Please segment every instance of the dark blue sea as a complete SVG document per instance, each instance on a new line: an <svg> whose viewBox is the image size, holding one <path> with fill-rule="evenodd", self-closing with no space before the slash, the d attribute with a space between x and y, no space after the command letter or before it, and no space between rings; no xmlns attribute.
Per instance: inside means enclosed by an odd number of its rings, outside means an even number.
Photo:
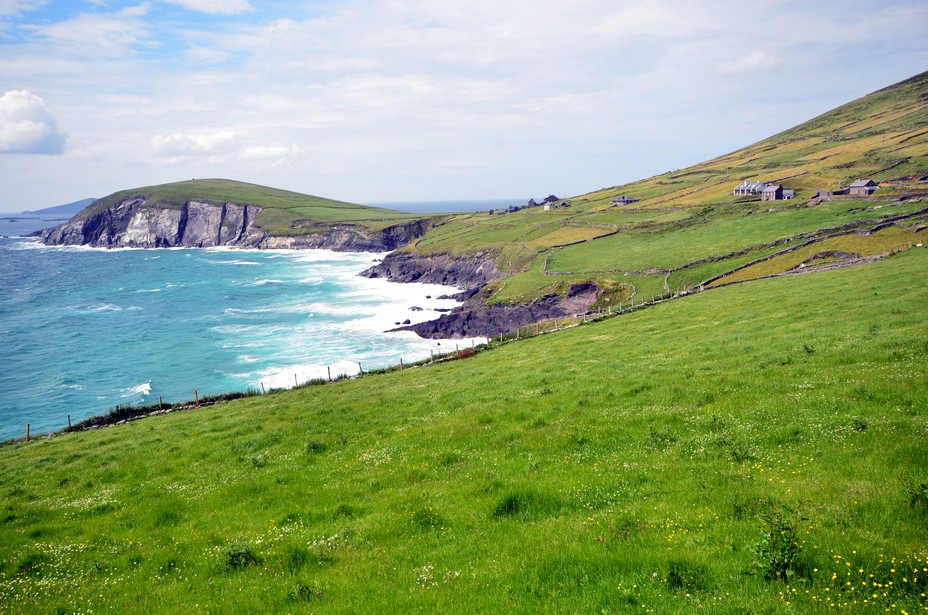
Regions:
<svg viewBox="0 0 928 615"><path fill-rule="evenodd" d="M45 247L33 239L0 237L0 440L23 436L27 422L34 433L54 431L88 416L104 413L117 405L191 400L195 395L289 386L314 378L358 373L360 363L365 370L423 358L444 347L410 333L384 333L397 322L433 319L456 302L436 298L456 290L446 287L370 280L356 275L384 254L307 251L255 251L216 249L109 250L67 247ZM0 235L14 234L8 226L0 226Z"/></svg>

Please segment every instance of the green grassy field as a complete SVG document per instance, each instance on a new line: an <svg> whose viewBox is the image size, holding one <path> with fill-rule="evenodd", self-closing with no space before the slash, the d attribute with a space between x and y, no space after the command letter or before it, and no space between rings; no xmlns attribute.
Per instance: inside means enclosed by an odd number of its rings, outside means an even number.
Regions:
<svg viewBox="0 0 928 615"><path fill-rule="evenodd" d="M603 321L490 349L472 358L262 396L87 432L0 447L0 606L7 613L133 612L192 613L394 612L829 613L833 611L913 613L928 611L928 411L928 249L920 247L863 267L753 282L711 290Z"/></svg>

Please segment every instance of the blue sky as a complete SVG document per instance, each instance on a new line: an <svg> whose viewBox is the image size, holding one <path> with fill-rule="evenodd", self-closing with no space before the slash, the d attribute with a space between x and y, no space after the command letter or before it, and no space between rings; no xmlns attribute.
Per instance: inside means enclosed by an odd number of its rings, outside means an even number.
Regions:
<svg viewBox="0 0 928 615"><path fill-rule="evenodd" d="M34 209L128 188L198 177L225 177L356 202L538 197L553 193L567 196L632 181L730 151L786 129L845 102L928 69L928 5L924 1L658 0L492 0L329 0L312 2L239 0L150 0L146 2L0 0L0 212Z"/></svg>

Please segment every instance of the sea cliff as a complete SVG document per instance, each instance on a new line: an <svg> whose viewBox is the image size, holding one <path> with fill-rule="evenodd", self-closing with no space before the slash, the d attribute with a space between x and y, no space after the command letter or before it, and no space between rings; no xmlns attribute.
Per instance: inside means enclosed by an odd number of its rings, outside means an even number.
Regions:
<svg viewBox="0 0 928 615"><path fill-rule="evenodd" d="M421 219L394 225L376 231L348 223L334 224L298 234L274 235L255 221L262 208L256 205L190 200L179 206L165 206L153 203L146 195L125 198L112 206L97 210L92 207L60 225L42 232L39 239L48 245L83 245L106 248L209 247L224 246L244 248L320 248L341 251L390 251L402 246L431 228L431 220Z"/></svg>

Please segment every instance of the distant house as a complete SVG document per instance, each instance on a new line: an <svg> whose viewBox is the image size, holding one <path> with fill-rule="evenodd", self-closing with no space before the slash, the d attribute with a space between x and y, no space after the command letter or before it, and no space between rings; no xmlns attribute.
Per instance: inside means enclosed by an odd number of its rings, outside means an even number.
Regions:
<svg viewBox="0 0 928 615"><path fill-rule="evenodd" d="M868 196L880 187L875 182L869 179L858 179L850 185L849 190L850 195L859 196Z"/></svg>
<svg viewBox="0 0 928 615"><path fill-rule="evenodd" d="M765 182L749 182L745 180L734 189L733 195L738 196L744 196L761 194L767 185Z"/></svg>
<svg viewBox="0 0 928 615"><path fill-rule="evenodd" d="M572 204L567 200L560 202L545 202L543 207L544 211L548 211L556 209L569 208Z"/></svg>
<svg viewBox="0 0 928 615"><path fill-rule="evenodd" d="M783 189L781 185L768 185L763 189L762 194L762 201L769 201L780 200L784 198L784 193Z"/></svg>
<svg viewBox="0 0 928 615"><path fill-rule="evenodd" d="M790 200L795 198L795 191L790 189L784 189L783 192L783 197L781 197L785 200Z"/></svg>
<svg viewBox="0 0 928 615"><path fill-rule="evenodd" d="M623 195L619 198L611 201L611 205L615 206L628 205L639 201L637 199Z"/></svg>

